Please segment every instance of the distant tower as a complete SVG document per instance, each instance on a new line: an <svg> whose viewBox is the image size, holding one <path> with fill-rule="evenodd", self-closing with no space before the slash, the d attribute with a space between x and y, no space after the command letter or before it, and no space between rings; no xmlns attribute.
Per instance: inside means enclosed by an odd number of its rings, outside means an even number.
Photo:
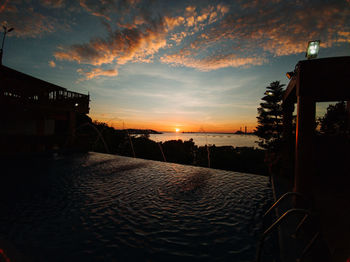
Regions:
<svg viewBox="0 0 350 262"><path fill-rule="evenodd" d="M242 132L242 127L240 127L240 132Z"/></svg>
<svg viewBox="0 0 350 262"><path fill-rule="evenodd" d="M245 134L247 134L247 126L245 126Z"/></svg>

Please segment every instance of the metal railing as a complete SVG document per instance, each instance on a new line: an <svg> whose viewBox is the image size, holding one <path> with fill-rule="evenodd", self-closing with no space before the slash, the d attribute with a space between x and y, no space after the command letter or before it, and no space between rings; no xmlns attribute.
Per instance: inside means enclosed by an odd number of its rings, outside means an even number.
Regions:
<svg viewBox="0 0 350 262"><path fill-rule="evenodd" d="M283 195L267 210L263 216L264 219L274 208L276 208L282 204L280 203L284 203L282 202L288 198L286 197L296 196L302 199L308 203L310 206L310 200L305 197L305 196L298 192L288 192Z"/></svg>
<svg viewBox="0 0 350 262"><path fill-rule="evenodd" d="M14 104L28 105L32 106L55 107L65 109L82 111L83 112L88 112L89 108L90 96L88 95L82 94L75 92L64 90L57 90L49 92L38 92L27 94L24 92L15 92L12 90L0 90L0 99L3 103Z"/></svg>
<svg viewBox="0 0 350 262"><path fill-rule="evenodd" d="M267 210L263 216L263 219L265 219L267 215L271 213L271 211L280 206L284 201L290 197L297 197L305 201L308 205L308 209L292 208L287 211L281 216L267 229L263 233L258 243L257 250L256 261L260 262L262 258L262 253L264 245L264 242L267 236L282 223L294 215L304 214L303 218L300 221L291 237L296 238L300 230L307 220L314 218L315 214L310 212L311 206L311 200L307 198L299 192L288 192L283 195ZM321 240L321 234L319 229L315 231L317 231L306 245L302 251L301 256L295 261L299 262L303 261L307 253L312 249L316 242L316 241Z"/></svg>
<svg viewBox="0 0 350 262"><path fill-rule="evenodd" d="M80 99L85 100L89 100L89 95L87 95L75 92L64 90L62 90L52 91L48 93L46 92L41 92L29 94L25 94L24 92L15 92L7 90L0 90L0 95L4 97L12 98L17 99L25 99L37 101L52 101L73 100Z"/></svg>
<svg viewBox="0 0 350 262"><path fill-rule="evenodd" d="M267 236L269 234L283 222L288 218L292 216L293 215L302 214L306 215L306 214L310 215L311 213L309 210L305 209L300 209L294 208L287 211L280 217L267 229L266 229L262 235L261 239L259 241L257 249L256 262L260 262L261 260L264 243L265 239Z"/></svg>

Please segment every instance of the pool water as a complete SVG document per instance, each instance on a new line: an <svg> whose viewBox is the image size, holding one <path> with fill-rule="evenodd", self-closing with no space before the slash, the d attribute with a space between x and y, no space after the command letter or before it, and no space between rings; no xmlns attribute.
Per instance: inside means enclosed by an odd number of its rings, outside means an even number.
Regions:
<svg viewBox="0 0 350 262"><path fill-rule="evenodd" d="M271 188L267 177L248 174L123 157L97 153L21 160L17 165L7 162L2 164L4 182L1 197L0 238L11 243L21 255L32 261L228 261L251 261L255 259L256 245L261 233L262 215L271 204L272 198Z"/></svg>

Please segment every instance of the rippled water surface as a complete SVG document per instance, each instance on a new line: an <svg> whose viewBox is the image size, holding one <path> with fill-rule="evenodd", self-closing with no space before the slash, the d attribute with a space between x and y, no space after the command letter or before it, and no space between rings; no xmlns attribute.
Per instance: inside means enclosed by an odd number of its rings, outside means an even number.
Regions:
<svg viewBox="0 0 350 262"><path fill-rule="evenodd" d="M7 181L6 193L1 196L0 238L12 244L20 254L35 261L219 261L254 261L256 244L261 232L261 218L271 199L271 190L266 177L239 173L137 159L94 153L81 155L31 160L15 166L8 164L4 172L14 178Z"/></svg>

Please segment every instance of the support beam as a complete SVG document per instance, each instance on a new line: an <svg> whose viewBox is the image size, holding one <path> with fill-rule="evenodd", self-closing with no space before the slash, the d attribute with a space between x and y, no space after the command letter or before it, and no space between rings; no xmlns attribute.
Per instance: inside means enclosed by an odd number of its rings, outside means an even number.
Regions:
<svg viewBox="0 0 350 262"><path fill-rule="evenodd" d="M290 100L284 103L282 107L283 107L283 138L285 141L289 141L291 139L292 135L293 123L293 119L294 103Z"/></svg>
<svg viewBox="0 0 350 262"><path fill-rule="evenodd" d="M295 168L295 178L294 191L299 192L307 196L311 195L311 191L314 175L314 171L313 167L314 163L314 158L313 154L314 150L315 117L315 102L312 98L305 96L297 96L297 118L296 137Z"/></svg>
<svg viewBox="0 0 350 262"><path fill-rule="evenodd" d="M348 119L347 118L348 122L348 126L347 127L350 135L350 100L348 100L346 104L347 111L347 115Z"/></svg>
<svg viewBox="0 0 350 262"><path fill-rule="evenodd" d="M292 154L290 153L294 151L293 144L294 146L293 137L293 119L294 105L293 100L288 100L282 105L283 109L283 132L282 136L283 142L283 156L285 169L285 176L288 177L292 178L293 177L294 163L294 158Z"/></svg>

